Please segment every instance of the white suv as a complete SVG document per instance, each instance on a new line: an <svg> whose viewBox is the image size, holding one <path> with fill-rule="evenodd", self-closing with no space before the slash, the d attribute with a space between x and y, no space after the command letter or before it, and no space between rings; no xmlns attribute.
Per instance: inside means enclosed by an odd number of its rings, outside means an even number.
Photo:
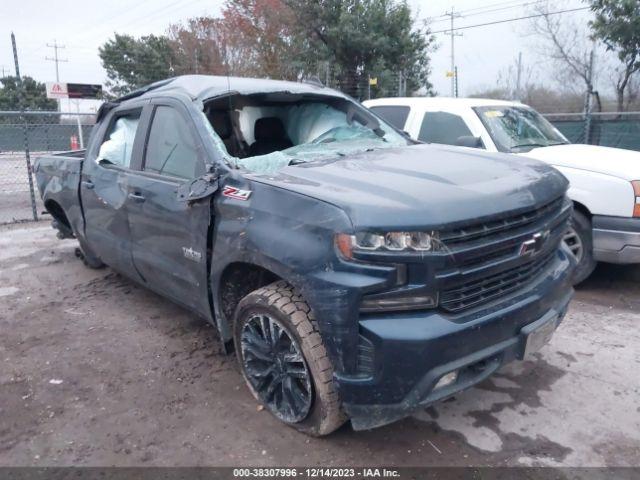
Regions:
<svg viewBox="0 0 640 480"><path fill-rule="evenodd" d="M426 142L480 148L490 151L523 155L540 160L552 165L562 172L570 181L569 197L575 202L572 226L564 239L576 257L578 264L575 274L575 284L590 276L598 261L623 264L640 263L640 152L590 145L572 144L550 123L532 108L517 102L481 99L437 98L414 98L375 99L363 102L372 111L415 139Z"/></svg>

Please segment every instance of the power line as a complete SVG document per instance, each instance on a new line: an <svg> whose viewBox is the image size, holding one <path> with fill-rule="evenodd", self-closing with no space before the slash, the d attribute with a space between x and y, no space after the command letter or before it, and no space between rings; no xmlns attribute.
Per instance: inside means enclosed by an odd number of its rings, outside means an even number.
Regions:
<svg viewBox="0 0 640 480"><path fill-rule="evenodd" d="M543 2L547 0L536 0L527 2L515 4L510 6L503 7L491 9L479 11L474 13L470 13L458 12L465 18L499 12L516 8L523 8L529 6L538 4ZM448 21L448 19L444 18L443 19L437 20L430 22L430 24L442 23L443 22Z"/></svg>
<svg viewBox="0 0 640 480"><path fill-rule="evenodd" d="M454 31L474 28L517 21L522 20L565 13L587 10L592 7L582 7L580 8L568 9L554 12L550 12L520 17L509 19L490 22L480 24L470 25L455 28ZM435 34L451 32L451 29L442 30L431 32L431 34Z"/></svg>
<svg viewBox="0 0 640 480"><path fill-rule="evenodd" d="M480 14L485 13L484 10L491 9L495 7L514 8L525 5L528 2L520 0L510 0L486 5L482 6L458 11L464 16L471 16ZM444 19L438 21L446 21L447 14L431 17L427 17L427 20L433 20ZM541 3L548 0L537 0L533 3ZM471 13L473 12L480 12L478 13Z"/></svg>
<svg viewBox="0 0 640 480"><path fill-rule="evenodd" d="M136 23L143 22L149 23L165 16L169 16L173 13L195 4L209 0L176 0L153 11L146 13L142 16L137 18L132 18L117 27L122 30L123 30L127 27ZM116 34L115 28L113 30Z"/></svg>
<svg viewBox="0 0 640 480"><path fill-rule="evenodd" d="M137 9L146 4L151 0L144 0L125 12L128 17L125 22L110 26L105 24L105 20L101 20L101 27L98 27L98 32L105 32L110 29L112 33L118 30L124 30L129 26L133 24L145 23L147 24L160 18L164 15L170 17L174 13L188 7L201 2L207 2L210 0L173 0L165 4L154 10L149 7L141 16L131 17L132 10ZM92 27L75 33L71 40L80 42L88 36L96 36L96 28ZM107 18L109 21L117 18L119 21L124 13L120 12ZM87 50L83 45L82 49Z"/></svg>
<svg viewBox="0 0 640 480"><path fill-rule="evenodd" d="M59 45L55 39L54 40L53 44L46 43L46 47L53 48L54 52L54 58L49 57L45 57L45 60L55 62L56 82L60 82L59 75L59 62L68 62L68 59L60 59L58 55L58 50L66 48L64 45Z"/></svg>
<svg viewBox="0 0 640 480"><path fill-rule="evenodd" d="M151 0L142 0L130 9L126 9L115 13L114 15L108 16L100 21L102 26L98 31L114 30L114 27L108 25L108 23L115 19L119 19L125 15L131 19L133 11L148 3ZM94 36L96 31L95 26L78 31L76 31L74 35L75 39L82 39L87 37L87 35ZM146 21L151 12L147 11L141 16L133 18L134 22L141 22ZM162 8L177 4L173 0L161 7Z"/></svg>
<svg viewBox="0 0 640 480"><path fill-rule="evenodd" d="M509 1L504 1L478 7L473 8L465 10L464 13L473 12L480 10L483 10L489 8L498 7L511 4L515 4L519 2L521 0L511 0ZM546 0L539 0L540 2L544 1L548 1ZM513 6L517 6L519 5L515 5Z"/></svg>

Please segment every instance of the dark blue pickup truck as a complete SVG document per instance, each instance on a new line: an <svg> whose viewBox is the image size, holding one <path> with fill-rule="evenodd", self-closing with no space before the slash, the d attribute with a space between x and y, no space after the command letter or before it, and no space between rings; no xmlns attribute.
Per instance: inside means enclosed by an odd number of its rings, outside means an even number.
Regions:
<svg viewBox="0 0 640 480"><path fill-rule="evenodd" d="M572 295L570 276L573 265L561 241L571 210L565 178L552 168L531 160L461 148L417 144L348 97L320 85L227 77L185 76L156 83L102 106L86 151L40 157L35 166L38 187L60 237L76 237L83 260L91 267L107 266L187 308L216 325L226 350L234 350L251 393L274 415L291 426L313 435L328 434L349 419L357 430L386 424L480 382L507 362L523 358L547 342L565 314Z"/></svg>

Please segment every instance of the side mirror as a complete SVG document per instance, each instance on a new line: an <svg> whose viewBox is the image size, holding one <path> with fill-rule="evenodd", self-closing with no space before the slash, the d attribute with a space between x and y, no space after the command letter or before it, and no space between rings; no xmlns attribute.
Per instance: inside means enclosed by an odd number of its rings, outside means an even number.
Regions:
<svg viewBox="0 0 640 480"><path fill-rule="evenodd" d="M458 137L456 141L456 145L459 146L474 148L485 148L482 139L479 137L472 136L462 136Z"/></svg>
<svg viewBox="0 0 640 480"><path fill-rule="evenodd" d="M97 158L96 161L97 164L104 167L107 166L111 165L115 165L115 163L110 160L106 158Z"/></svg>
<svg viewBox="0 0 640 480"><path fill-rule="evenodd" d="M218 189L218 175L213 173L208 173L193 180L186 182L179 187L177 191L178 200L189 202L205 198L215 193Z"/></svg>

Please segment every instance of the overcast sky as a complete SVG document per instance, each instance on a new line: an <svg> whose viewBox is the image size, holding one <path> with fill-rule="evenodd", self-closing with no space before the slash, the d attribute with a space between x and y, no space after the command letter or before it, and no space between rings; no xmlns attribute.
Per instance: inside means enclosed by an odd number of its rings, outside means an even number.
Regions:
<svg viewBox="0 0 640 480"><path fill-rule="evenodd" d="M67 48L59 51L60 58L69 60L60 64L60 80L64 82L91 83L102 83L106 80L97 55L97 48L117 31L137 36L150 33L163 34L168 24L199 15L217 15L224 0L89 0L85 1L59 0L2 0L3 5L0 20L0 75L4 67L6 75L14 72L10 38L11 30L16 34L22 74L32 76L41 81L55 81L54 62L45 61L46 56L53 57L53 49L45 46L55 40ZM524 35L528 29L529 20L464 30L462 37L456 37L456 62L459 68L461 96L495 84L498 72L514 62L519 52L523 52L525 64L534 65L539 61L534 55L533 39ZM465 15L456 20L457 27L519 17L528 14L526 3L538 3L532 0L408 0L419 19L432 18L432 31L448 28L449 22L441 16L453 7ZM450 95L450 82L446 77L450 61L450 37L440 34L436 36L441 47L433 54L432 81L439 95ZM579 7L585 5L579 0L563 0L563 7ZM549 67L543 66L537 70L545 81L549 81ZM574 15L578 20L587 22L588 11L563 15ZM482 10L494 10L485 14Z"/></svg>

